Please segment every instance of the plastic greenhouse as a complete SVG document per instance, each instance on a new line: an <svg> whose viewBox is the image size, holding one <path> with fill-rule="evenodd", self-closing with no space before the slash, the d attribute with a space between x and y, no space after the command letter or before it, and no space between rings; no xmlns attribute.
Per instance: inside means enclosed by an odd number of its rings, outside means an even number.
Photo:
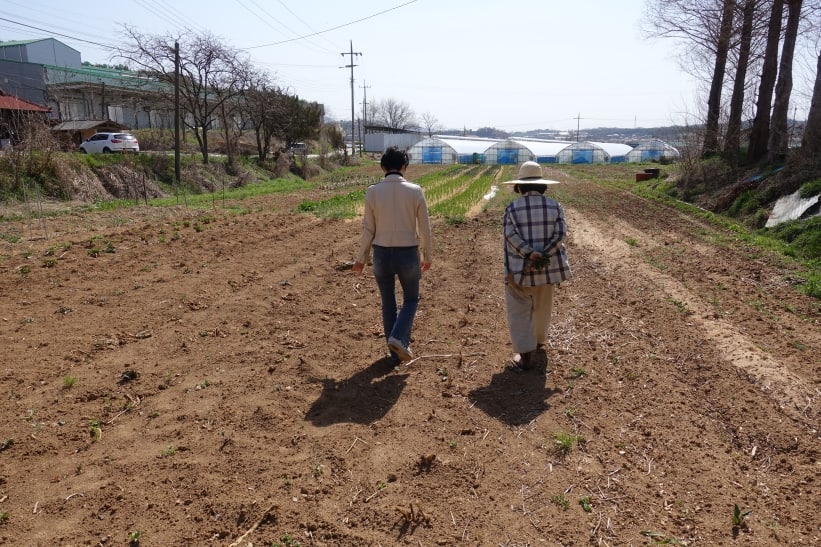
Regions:
<svg viewBox="0 0 821 547"><path fill-rule="evenodd" d="M673 161L677 161L681 158L679 150L663 141L658 139L643 140L627 154L626 161L633 162L643 162L660 161L664 158Z"/></svg>
<svg viewBox="0 0 821 547"><path fill-rule="evenodd" d="M608 143L584 141L571 144L559 152L556 157L558 163L586 164L599 163L617 163L626 161L626 155L633 149L629 145L618 143Z"/></svg>
<svg viewBox="0 0 821 547"><path fill-rule="evenodd" d="M451 137L429 137L412 146L408 151L411 164L451 164L455 163L470 164L484 163L484 155L486 150L499 141L492 139L486 139Z"/></svg>
<svg viewBox="0 0 821 547"><path fill-rule="evenodd" d="M561 150L574 143L567 141L548 141L517 139L507 139L491 146L485 153L485 164L520 164L526 161L535 161L539 163L557 163L557 155Z"/></svg>

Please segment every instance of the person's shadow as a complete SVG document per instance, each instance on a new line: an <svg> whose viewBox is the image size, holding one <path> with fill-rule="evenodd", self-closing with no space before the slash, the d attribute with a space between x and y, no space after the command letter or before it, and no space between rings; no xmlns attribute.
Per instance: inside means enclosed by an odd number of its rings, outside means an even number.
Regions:
<svg viewBox="0 0 821 547"><path fill-rule="evenodd" d="M494 375L488 386L478 388L470 392L469 399L474 402L476 407L480 409L490 416L512 426L517 426L529 423L548 409L547 399L553 394L561 393L560 389L546 389L546 359L542 349L539 361L533 370L523 371L517 371L506 369Z"/></svg>
<svg viewBox="0 0 821 547"><path fill-rule="evenodd" d="M306 417L315 426L327 426L337 423L351 423L370 424L384 416L396 402L404 388L409 374L390 374L395 368L388 357L376 361L367 368L342 381L323 380L323 391L307 412Z"/></svg>

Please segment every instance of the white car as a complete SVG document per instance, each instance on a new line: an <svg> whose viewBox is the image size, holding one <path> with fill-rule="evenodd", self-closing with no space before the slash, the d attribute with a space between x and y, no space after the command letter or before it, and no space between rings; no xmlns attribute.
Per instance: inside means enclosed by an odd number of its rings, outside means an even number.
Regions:
<svg viewBox="0 0 821 547"><path fill-rule="evenodd" d="M101 153L124 152L139 152L139 143L136 137L129 133L117 133L101 132L91 136L80 144L79 149L80 153Z"/></svg>

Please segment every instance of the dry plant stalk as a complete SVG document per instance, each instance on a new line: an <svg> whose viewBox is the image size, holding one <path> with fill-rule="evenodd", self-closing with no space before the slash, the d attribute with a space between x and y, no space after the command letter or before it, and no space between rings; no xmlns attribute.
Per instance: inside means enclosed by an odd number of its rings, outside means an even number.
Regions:
<svg viewBox="0 0 821 547"><path fill-rule="evenodd" d="M403 520L407 524L423 524L430 525L430 519L416 503L411 502L407 509L396 505L395 510L399 512Z"/></svg>

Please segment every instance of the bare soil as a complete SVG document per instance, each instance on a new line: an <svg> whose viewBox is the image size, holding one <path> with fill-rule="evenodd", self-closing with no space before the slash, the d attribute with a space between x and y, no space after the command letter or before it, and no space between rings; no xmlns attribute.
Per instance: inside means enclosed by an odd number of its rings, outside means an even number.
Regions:
<svg viewBox="0 0 821 547"><path fill-rule="evenodd" d="M300 200L329 197L332 191L267 196L237 203L239 208L208 210L147 208L65 215L40 221L0 223L0 447L0 544L34 546L273 546L341 546L800 545L821 545L819 409L821 338L819 301L799 293L793 265L743 242L736 234L658 203L590 182L612 166L549 171L569 216L568 250L576 278L560 287L543 366L521 374L505 367L511 353L503 299L500 196L462 225L434 219L436 257L424 280L412 347L418 359L395 370L385 358L377 290L369 268L359 277L347 267L357 248L360 220L330 220L295 212ZM423 171L411 165L410 179Z"/></svg>

